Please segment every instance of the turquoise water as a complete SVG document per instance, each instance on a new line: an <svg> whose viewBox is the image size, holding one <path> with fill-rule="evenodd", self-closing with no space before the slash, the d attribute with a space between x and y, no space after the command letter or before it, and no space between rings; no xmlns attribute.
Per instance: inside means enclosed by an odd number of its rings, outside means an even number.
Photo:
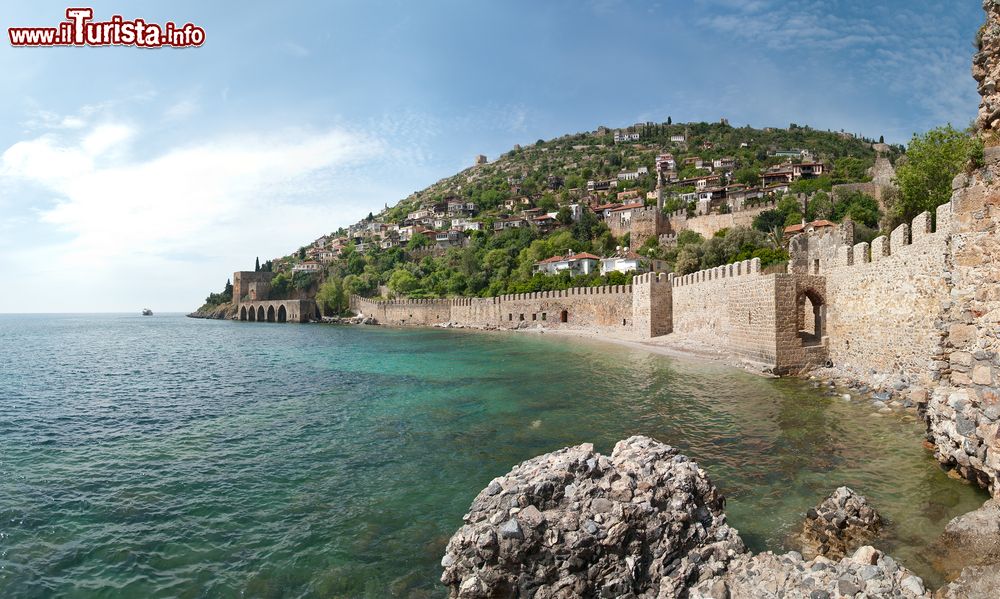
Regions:
<svg viewBox="0 0 1000 599"><path fill-rule="evenodd" d="M825 396L801 381L765 379L715 365L672 359L610 345L535 335L206 321L154 316L0 316L0 597L442 597L438 562L448 539L479 489L521 460L568 445L591 441L603 452L630 434L646 434L677 446L700 462L727 494L730 519L754 549L779 549L806 509L843 483L865 493L895 525L885 547L931 581L935 578L923 550L953 516L977 507L986 496L947 478L920 445L921 424L871 416L871 409Z"/></svg>

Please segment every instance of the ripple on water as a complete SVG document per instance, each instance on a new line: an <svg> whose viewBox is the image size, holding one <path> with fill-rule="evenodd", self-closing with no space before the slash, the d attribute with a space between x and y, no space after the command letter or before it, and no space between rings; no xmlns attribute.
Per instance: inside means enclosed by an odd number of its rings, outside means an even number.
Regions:
<svg viewBox="0 0 1000 599"><path fill-rule="evenodd" d="M287 597L440 597L438 560L472 499L486 483L524 459L568 445L591 441L607 453L618 439L643 433L675 445L699 461L727 494L730 518L754 549L779 549L806 509L842 483L866 494L893 523L890 549L905 563L933 581L936 574L920 555L951 517L978 506L985 496L945 478L919 444L919 425L874 418L861 406L831 399L795 381L762 379L718 366L675 360L611 346L529 336L442 331L271 325L119 316L0 317L0 385L6 397L0 425L0 596Z"/></svg>

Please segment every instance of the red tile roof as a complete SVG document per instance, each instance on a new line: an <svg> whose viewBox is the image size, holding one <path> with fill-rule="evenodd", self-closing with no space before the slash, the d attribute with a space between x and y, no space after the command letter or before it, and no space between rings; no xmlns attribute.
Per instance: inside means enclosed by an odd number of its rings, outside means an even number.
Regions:
<svg viewBox="0 0 1000 599"><path fill-rule="evenodd" d="M612 211L629 210L644 207L645 204L640 202L641 203L635 203L622 205L612 210Z"/></svg>
<svg viewBox="0 0 1000 599"><path fill-rule="evenodd" d="M565 257L565 260L578 260L585 259L600 260L599 257L589 253L581 253Z"/></svg>

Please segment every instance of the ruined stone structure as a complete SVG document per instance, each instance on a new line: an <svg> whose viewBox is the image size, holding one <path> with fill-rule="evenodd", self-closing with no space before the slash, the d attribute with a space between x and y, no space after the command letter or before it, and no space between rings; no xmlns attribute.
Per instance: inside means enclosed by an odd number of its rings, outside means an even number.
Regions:
<svg viewBox="0 0 1000 599"><path fill-rule="evenodd" d="M239 303L243 301L247 301L266 300L270 294L271 283L274 273L258 271L239 271L234 273L233 278L233 296L234 302Z"/></svg>
<svg viewBox="0 0 1000 599"><path fill-rule="evenodd" d="M775 207L776 201L770 200L751 206L741 207L727 214L706 214L696 215L688 218L686 210L680 210L669 215L667 219L668 223L666 229L675 234L685 230L690 230L698 233L707 239L712 237L717 232L724 229L739 227L751 227L755 218L761 213Z"/></svg>
<svg viewBox="0 0 1000 599"><path fill-rule="evenodd" d="M648 206L629 210L623 210L613 213L606 221L614 237L620 237L630 233L630 247L633 251L641 247L647 239L672 232L670 221L657 206Z"/></svg>
<svg viewBox="0 0 1000 599"><path fill-rule="evenodd" d="M987 14L987 21L979 33L979 52L974 56L972 73L979 86L979 92L982 98L977 118L976 126L987 145L996 145L996 134L1000 127L1000 91L996 88L1000 80L1000 21L1000 4L993 0L984 0L983 7Z"/></svg>
<svg viewBox="0 0 1000 599"><path fill-rule="evenodd" d="M269 300L273 272L240 271L233 274L233 298L237 320L283 323L287 322L300 323L308 322L321 318L316 303L312 300L295 299L283 300Z"/></svg>

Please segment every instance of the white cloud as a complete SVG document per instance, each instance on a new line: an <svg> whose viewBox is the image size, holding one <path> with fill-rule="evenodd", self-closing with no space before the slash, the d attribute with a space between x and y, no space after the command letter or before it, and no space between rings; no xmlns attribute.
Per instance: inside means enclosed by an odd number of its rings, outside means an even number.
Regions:
<svg viewBox="0 0 1000 599"><path fill-rule="evenodd" d="M6 196L19 186L34 190L35 225L48 232L47 238L0 257L4 270L18 273L21 288L44 301L31 304L41 310L89 310L130 309L145 296L131 297L127 289L143 279L144 292L173 308L189 307L222 283L227 275L259 254L264 259L284 254L368 209L368 202L352 205L352 191L363 187L352 179L351 168L384 155L386 144L370 136L339 129L318 131L286 130L217 139L206 139L141 160L130 159L130 145L151 144L154 140L142 138L143 130L112 121L80 131L52 132L11 145L0 157L0 188ZM70 297L57 291L67 287L75 290L72 307L63 305ZM211 287L199 288L191 298L191 281L203 281Z"/></svg>

